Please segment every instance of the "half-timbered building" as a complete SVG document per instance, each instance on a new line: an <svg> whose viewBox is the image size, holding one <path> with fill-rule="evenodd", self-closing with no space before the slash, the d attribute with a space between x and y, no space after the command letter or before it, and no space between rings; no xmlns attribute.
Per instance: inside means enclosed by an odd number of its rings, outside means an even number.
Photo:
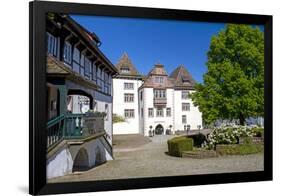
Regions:
<svg viewBox="0 0 281 196"><path fill-rule="evenodd" d="M46 24L47 66L46 64L47 78L47 146L47 174L48 178L56 177L79 170L96 166L112 158L112 103L113 99L112 94L112 78L118 71L105 55L101 51L99 47L101 43L97 35L87 30L73 20L70 16L62 14L55 14L49 13L47 16Z"/></svg>

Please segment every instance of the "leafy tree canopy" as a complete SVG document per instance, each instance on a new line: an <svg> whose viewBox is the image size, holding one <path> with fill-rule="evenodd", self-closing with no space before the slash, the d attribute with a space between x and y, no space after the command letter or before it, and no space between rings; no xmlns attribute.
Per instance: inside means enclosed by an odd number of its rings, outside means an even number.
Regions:
<svg viewBox="0 0 281 196"><path fill-rule="evenodd" d="M203 77L203 84L196 84L196 92L190 95L196 106L199 106L199 110L202 112L204 123L209 124L218 119L240 119L240 124L244 125L246 117L263 116L264 106L264 39L263 33L260 29L248 25L234 24L227 24L225 28L216 35L212 37L208 54L207 66L208 70Z"/></svg>

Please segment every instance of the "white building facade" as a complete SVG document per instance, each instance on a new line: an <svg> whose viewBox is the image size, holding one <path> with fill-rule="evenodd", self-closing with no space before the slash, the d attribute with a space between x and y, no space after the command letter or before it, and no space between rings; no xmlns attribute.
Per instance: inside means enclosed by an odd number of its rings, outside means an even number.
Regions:
<svg viewBox="0 0 281 196"><path fill-rule="evenodd" d="M193 103L189 96L189 94L194 92L194 88L195 82L184 66L179 66L168 76L163 65L157 64L154 67L144 79L140 78L138 73L126 54L125 53L117 65L120 74L113 79L113 113L125 118L125 122L113 123L113 134L141 134L146 136L153 135L173 134L177 131L184 131L188 129L193 130L202 128L202 115L198 108ZM131 70L137 74L134 75Z"/></svg>
<svg viewBox="0 0 281 196"><path fill-rule="evenodd" d="M126 53L122 55L117 65L117 68L120 74L113 79L113 114L124 118L124 122L113 123L113 134L138 134L140 130L139 129L139 109L138 88L142 85L143 81L142 82L142 77L135 68L131 61Z"/></svg>
<svg viewBox="0 0 281 196"><path fill-rule="evenodd" d="M154 135L173 134L177 131L183 131L188 129L193 130L202 128L202 116L198 108L194 106L192 101L189 96L190 93L194 92L194 88L195 82L187 71L184 66L180 66L173 71L169 77L166 72L163 65L157 64L149 73L139 91L141 116L140 117L140 131L144 136Z"/></svg>

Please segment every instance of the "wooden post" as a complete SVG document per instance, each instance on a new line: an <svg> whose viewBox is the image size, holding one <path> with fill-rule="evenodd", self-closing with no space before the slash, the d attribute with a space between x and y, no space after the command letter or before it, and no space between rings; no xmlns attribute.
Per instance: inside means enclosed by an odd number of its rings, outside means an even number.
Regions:
<svg viewBox="0 0 281 196"><path fill-rule="evenodd" d="M65 83L64 85L57 85L57 86L59 90L59 105L60 103L59 112L61 116L62 114L66 116L67 110L67 91ZM65 131L66 133L65 127L66 129L66 119L65 117L62 127L62 136L65 136L66 135Z"/></svg>

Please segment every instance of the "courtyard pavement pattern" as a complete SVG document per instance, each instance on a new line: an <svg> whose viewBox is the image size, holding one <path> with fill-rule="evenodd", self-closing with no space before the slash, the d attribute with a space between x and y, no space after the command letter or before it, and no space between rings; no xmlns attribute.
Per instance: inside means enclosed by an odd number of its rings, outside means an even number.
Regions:
<svg viewBox="0 0 281 196"><path fill-rule="evenodd" d="M136 178L145 177L173 176L178 175L210 174L211 173L226 173L252 171L262 171L264 167L263 158L263 153L257 154L237 156L225 156L214 158L201 159L183 158L173 157L166 154L167 150L167 139L171 138L176 136L157 136L150 138L139 135L119 135L114 137L113 145L114 153L114 160L106 162L106 163L91 169L85 172L75 173L60 177L48 180L49 183L60 182L83 181L118 179Z"/></svg>

